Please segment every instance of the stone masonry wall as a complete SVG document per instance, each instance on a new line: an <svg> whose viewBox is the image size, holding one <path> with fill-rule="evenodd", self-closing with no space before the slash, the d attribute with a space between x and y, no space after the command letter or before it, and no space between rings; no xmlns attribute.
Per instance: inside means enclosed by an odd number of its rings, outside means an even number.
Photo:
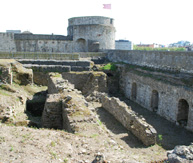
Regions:
<svg viewBox="0 0 193 163"><path fill-rule="evenodd" d="M130 107L129 107L123 102L121 102L118 98L112 97L112 98L105 96L107 95L102 94L101 97L102 107L104 108L114 116L118 121L122 123L122 125L130 131L140 140L147 146L154 145L156 142L156 137L157 133L155 129L150 125L146 122L144 118L140 118L136 115L134 111L132 111Z"/></svg>
<svg viewBox="0 0 193 163"><path fill-rule="evenodd" d="M85 130L85 125L83 124L87 121L91 121L93 120L93 116L91 111L88 107L88 104L85 99L81 92L75 89L74 90L74 85L69 83L67 80L62 79L61 75L56 73L51 73L49 74L48 85L48 92L49 94L46 101L42 117L42 125L43 127L60 129L64 129L69 132L77 132L81 130Z"/></svg>
<svg viewBox="0 0 193 163"><path fill-rule="evenodd" d="M107 77L105 73L101 72L63 72L62 75L63 78L67 80L71 83L74 84L76 89L83 91L84 96L85 95L89 93L90 95L91 91L107 92L108 91L107 84ZM95 86L93 85L94 83L95 85Z"/></svg>
<svg viewBox="0 0 193 163"><path fill-rule="evenodd" d="M122 62L135 65L144 66L160 69L172 71L178 71L190 73L193 73L193 52L183 52L157 51L136 51L114 50L109 50L108 53L108 59L112 62Z"/></svg>
<svg viewBox="0 0 193 163"><path fill-rule="evenodd" d="M13 51L11 52L16 52L16 47L14 41L14 34L12 33L0 33L0 51L8 52Z"/></svg>
<svg viewBox="0 0 193 163"><path fill-rule="evenodd" d="M193 107L192 109L193 103L192 99L193 95L193 91L191 88L173 85L159 81L149 77L145 77L131 72L125 72L123 71L121 75L122 82L121 86L120 86L124 93L126 97L136 102L142 106L152 111L153 110L152 105L153 92L157 92L157 101L158 99L157 108L157 114L158 114L170 121L175 122L177 121L177 116L178 112L179 102L182 99L186 100L189 106L188 120L186 128L192 131L193 131ZM133 94L132 90L134 88L133 84L135 84L135 90Z"/></svg>
<svg viewBox="0 0 193 163"><path fill-rule="evenodd" d="M17 52L46 52L53 53L51 52L58 53L69 53L73 52L73 42L68 40L67 41L65 40L31 40L25 39L27 40L15 40L15 44Z"/></svg>

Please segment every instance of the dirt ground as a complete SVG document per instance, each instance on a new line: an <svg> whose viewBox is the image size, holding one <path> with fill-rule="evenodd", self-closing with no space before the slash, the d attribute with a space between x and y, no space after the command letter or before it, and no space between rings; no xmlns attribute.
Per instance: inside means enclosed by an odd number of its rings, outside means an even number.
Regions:
<svg viewBox="0 0 193 163"><path fill-rule="evenodd" d="M0 123L0 163L11 163L9 162L17 163L61 163L59 162L68 163L90 163L94 160L96 153L102 153L105 157L105 159L111 163L133 163L137 162L142 163L147 163L161 161L167 158L167 150L173 149L175 145L183 145L181 144L189 145L193 138L192 133L168 121L132 102L126 99L121 98L131 106L134 111L138 112L139 115L143 115L146 119L158 132L157 144L149 147L144 146L132 133L127 130L110 114L101 107L100 103L92 102L93 113L96 117L96 121L90 122L85 122L84 125L85 130L74 134L68 133L62 130L56 130L40 128L39 129L22 126L15 126L12 124L8 124ZM19 111L20 117L24 117L25 113L24 109Z"/></svg>
<svg viewBox="0 0 193 163"><path fill-rule="evenodd" d="M11 162L21 162L25 163L44 162L64 162L73 163L86 162L90 163L94 160L95 156L98 152L103 153L106 159L112 163L121 163L125 161L125 163L132 162L149 162L159 160L163 160L166 156L166 152L160 145L155 145L150 147L146 147L134 136L129 132L115 119L107 112L103 108L97 107L96 112L99 116L99 120L95 123L89 124L85 124L85 131L81 133L71 134L64 131L57 130L41 129L37 129L26 127L18 126L18 127L1 124L0 129L0 161L4 163Z"/></svg>

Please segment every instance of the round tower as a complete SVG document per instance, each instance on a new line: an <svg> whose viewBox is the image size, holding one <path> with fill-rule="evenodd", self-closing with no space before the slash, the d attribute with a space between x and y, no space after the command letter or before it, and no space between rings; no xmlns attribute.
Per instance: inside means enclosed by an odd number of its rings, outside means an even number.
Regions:
<svg viewBox="0 0 193 163"><path fill-rule="evenodd" d="M91 16L87 17L78 17L70 18L68 21L68 35L72 37L73 38L74 46L74 52L80 52L97 51L100 49L114 49L115 47L115 32L114 21L112 18L97 16Z"/></svg>

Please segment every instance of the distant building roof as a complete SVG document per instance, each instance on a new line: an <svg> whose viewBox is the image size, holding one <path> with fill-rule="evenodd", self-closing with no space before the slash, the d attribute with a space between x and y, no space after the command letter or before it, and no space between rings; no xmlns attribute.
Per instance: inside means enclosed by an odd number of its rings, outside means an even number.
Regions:
<svg viewBox="0 0 193 163"><path fill-rule="evenodd" d="M21 33L21 30L6 30L6 33Z"/></svg>
<svg viewBox="0 0 193 163"><path fill-rule="evenodd" d="M33 34L29 31L25 31L23 32L21 33L23 34Z"/></svg>
<svg viewBox="0 0 193 163"><path fill-rule="evenodd" d="M116 42L131 42L128 40L116 40Z"/></svg>

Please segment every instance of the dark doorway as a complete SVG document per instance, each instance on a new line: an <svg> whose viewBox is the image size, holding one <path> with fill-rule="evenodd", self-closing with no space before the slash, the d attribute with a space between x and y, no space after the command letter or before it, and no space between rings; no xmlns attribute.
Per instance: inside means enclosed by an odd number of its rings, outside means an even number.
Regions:
<svg viewBox="0 0 193 163"><path fill-rule="evenodd" d="M157 90L153 90L152 92L151 101L151 107L154 112L157 112L158 108L159 96L159 95Z"/></svg>
<svg viewBox="0 0 193 163"><path fill-rule="evenodd" d="M189 105L187 101L184 99L180 99L178 103L178 107L177 122L182 126L187 126L188 118L189 109Z"/></svg>
<svg viewBox="0 0 193 163"><path fill-rule="evenodd" d="M137 85L134 81L134 83L132 83L131 96L132 100L136 100L137 94Z"/></svg>
<svg viewBox="0 0 193 163"><path fill-rule="evenodd" d="M75 51L80 52L86 52L86 40L81 38L77 40L76 43L77 46L76 47L77 50Z"/></svg>

